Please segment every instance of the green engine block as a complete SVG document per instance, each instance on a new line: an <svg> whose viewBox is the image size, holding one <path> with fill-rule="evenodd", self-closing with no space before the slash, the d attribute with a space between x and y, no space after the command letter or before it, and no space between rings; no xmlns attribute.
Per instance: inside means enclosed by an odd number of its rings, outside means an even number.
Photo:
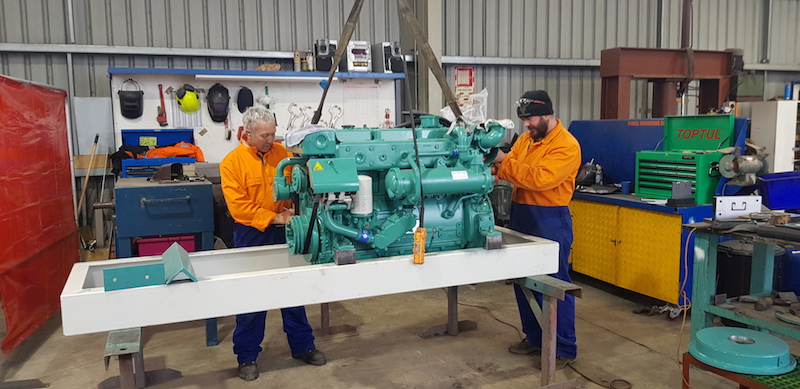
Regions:
<svg viewBox="0 0 800 389"><path fill-rule="evenodd" d="M494 216L488 194L493 190L493 178L489 167L496 155L496 146L505 136L505 128L495 123L477 126L441 127L437 116L423 116L421 126L416 128L420 167L416 165L412 130L407 128L322 130L306 135L300 144L290 149L296 157L281 161L274 183L274 194L277 200L294 199L296 214L285 228L290 254L302 254L310 263L351 263L356 260L412 253L414 228L418 225L420 206L424 205L424 227L428 230L426 246L428 252L498 245L501 234L494 229ZM292 166L290 180L283 173L286 166ZM424 196L420 199L420 185Z"/></svg>

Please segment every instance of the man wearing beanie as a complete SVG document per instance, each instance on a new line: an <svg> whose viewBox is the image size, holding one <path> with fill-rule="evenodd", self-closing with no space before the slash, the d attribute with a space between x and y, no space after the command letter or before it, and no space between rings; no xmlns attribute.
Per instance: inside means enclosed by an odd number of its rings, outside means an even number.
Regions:
<svg viewBox="0 0 800 389"><path fill-rule="evenodd" d="M513 186L510 227L517 231L559 242L559 271L551 276L570 282L568 259L573 238L572 219L567 206L573 195L576 176L581 164L581 153L579 143L555 117L551 99L544 90L526 91L517 103L517 112L528 131L521 135L507 155L500 150L495 161L495 167L497 178L511 182ZM577 355L575 327L575 311L574 296L567 295L564 301L558 301L557 319L556 369L561 369L573 362ZM514 288L526 339L509 347L509 352L517 354L541 354L542 331L520 286L515 284ZM542 295L534 292L536 298L541 305Z"/></svg>

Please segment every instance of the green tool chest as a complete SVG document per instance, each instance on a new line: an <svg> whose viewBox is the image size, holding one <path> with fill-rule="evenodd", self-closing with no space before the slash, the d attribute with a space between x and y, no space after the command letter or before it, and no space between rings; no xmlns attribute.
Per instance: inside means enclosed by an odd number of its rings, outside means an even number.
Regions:
<svg viewBox="0 0 800 389"><path fill-rule="evenodd" d="M706 152L650 151L641 151L636 154L636 183L635 192L638 196L662 199L670 199L672 192L672 182L692 182L692 194L698 204L707 204L712 203L719 180L720 175L716 169L716 165L724 154L717 152Z"/></svg>
<svg viewBox="0 0 800 389"><path fill-rule="evenodd" d="M636 153L636 173L635 192L638 196L663 199L672 198L672 182L690 182L692 187L692 196L698 204L708 204L713 203L715 192L721 176L718 170L718 164L724 154L716 150L732 146L734 142L734 117L730 115L699 115L695 116L668 116L664 118L664 151L641 151Z"/></svg>

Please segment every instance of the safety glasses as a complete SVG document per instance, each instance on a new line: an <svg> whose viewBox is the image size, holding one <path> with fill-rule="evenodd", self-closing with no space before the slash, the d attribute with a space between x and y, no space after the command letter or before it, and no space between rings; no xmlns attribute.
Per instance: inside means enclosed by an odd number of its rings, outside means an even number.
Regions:
<svg viewBox="0 0 800 389"><path fill-rule="evenodd" d="M529 107L533 104L538 104L545 105L546 103L541 100L522 97L515 102L517 108L517 112L519 117L532 116L530 112Z"/></svg>
<svg viewBox="0 0 800 389"><path fill-rule="evenodd" d="M534 102L535 100L527 98L520 98L520 99L516 101L516 106L522 108L523 108L530 104Z"/></svg>
<svg viewBox="0 0 800 389"><path fill-rule="evenodd" d="M522 108L526 108L528 105L533 104L546 104L544 101L535 99L523 98L521 98L515 102L517 107Z"/></svg>

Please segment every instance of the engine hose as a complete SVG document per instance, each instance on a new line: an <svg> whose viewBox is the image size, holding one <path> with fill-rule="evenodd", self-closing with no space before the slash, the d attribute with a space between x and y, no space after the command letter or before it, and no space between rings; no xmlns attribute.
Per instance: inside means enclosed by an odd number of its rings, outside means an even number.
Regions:
<svg viewBox="0 0 800 389"><path fill-rule="evenodd" d="M308 254L310 249L311 242L313 230L313 228L316 222L317 214L320 201L316 200L313 206L308 228L303 248L302 254Z"/></svg>

